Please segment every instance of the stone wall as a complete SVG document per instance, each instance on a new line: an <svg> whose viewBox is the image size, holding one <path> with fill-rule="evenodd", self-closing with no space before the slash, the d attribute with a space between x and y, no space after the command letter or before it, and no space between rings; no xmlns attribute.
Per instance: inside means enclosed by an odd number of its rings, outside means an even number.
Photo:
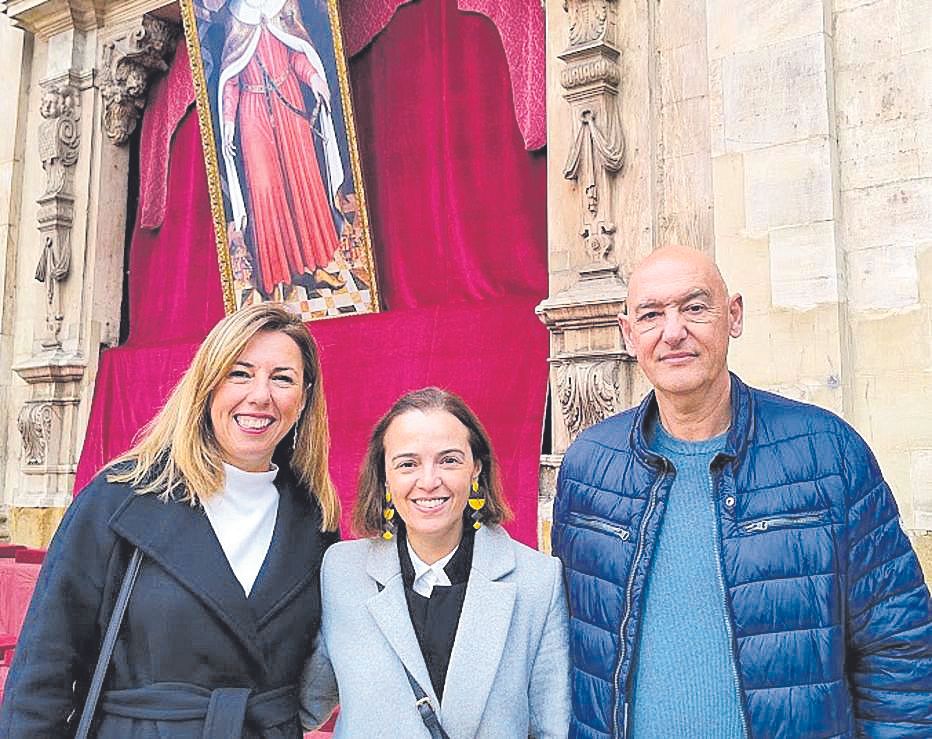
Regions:
<svg viewBox="0 0 932 739"><path fill-rule="evenodd" d="M900 504L903 524L911 533L932 578L932 483L932 81L931 0L662 0L570 0L568 7L617 9L621 62L621 126L629 146L625 167L617 178L613 217L619 225L615 259L623 280L636 260L663 243L679 242L714 253L732 290L745 295L745 336L732 344L731 365L752 384L832 409L851 422L872 446ZM548 8L551 292L573 282L573 260L566 255L578 209L560 169L572 124L558 77L563 65L555 54L566 45L569 16L561 2L550 0ZM551 470L563 449L556 445L545 466Z"/></svg>
<svg viewBox="0 0 932 739"><path fill-rule="evenodd" d="M0 495L0 537L33 546L46 546L72 498L75 471L87 422L101 347L115 344L119 335L126 215L129 152L126 143L144 106L148 78L164 71L178 35L178 24L148 14L165 0L123 0L117 3L89 3L84 0L0 0L0 117L5 135L0 140Z"/></svg>

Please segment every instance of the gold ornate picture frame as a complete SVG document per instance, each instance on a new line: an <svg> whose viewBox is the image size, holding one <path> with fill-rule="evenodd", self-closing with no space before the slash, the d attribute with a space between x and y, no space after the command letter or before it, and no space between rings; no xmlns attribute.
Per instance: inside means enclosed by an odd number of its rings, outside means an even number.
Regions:
<svg viewBox="0 0 932 739"><path fill-rule="evenodd" d="M337 0L181 0L182 17L192 67L226 312L267 300L284 301L306 320L378 312L379 302L371 240Z"/></svg>

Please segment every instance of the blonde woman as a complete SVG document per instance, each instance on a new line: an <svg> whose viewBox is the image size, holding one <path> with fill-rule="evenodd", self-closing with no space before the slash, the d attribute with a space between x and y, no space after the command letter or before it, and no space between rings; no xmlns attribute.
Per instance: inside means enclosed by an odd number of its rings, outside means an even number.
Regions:
<svg viewBox="0 0 932 739"><path fill-rule="evenodd" d="M340 508L329 476L327 419L316 346L301 320L277 305L263 304L227 316L210 332L168 400L131 450L112 462L73 502L52 542L17 646L0 716L0 737L59 737L73 734L118 590L134 550L142 552L142 561L108 670L91 735L102 739L136 737L300 737L296 684L320 622L319 569L324 551L336 536Z"/></svg>

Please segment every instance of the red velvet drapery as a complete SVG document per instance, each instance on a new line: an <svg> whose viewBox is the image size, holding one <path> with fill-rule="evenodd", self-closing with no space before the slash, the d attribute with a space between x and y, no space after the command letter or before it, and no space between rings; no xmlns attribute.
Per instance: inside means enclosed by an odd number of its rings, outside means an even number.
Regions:
<svg viewBox="0 0 932 739"><path fill-rule="evenodd" d="M458 12L455 0L438 0L402 7L384 33L350 65L360 146L386 313L311 323L321 351L333 442L331 470L344 502L351 499L357 469L371 425L402 391L433 383L461 393L486 424L500 458L505 488L518 517L510 529L522 541L535 544L538 458L546 385L547 334L532 312L535 304L546 295L545 161L526 152L513 115L507 67L497 31L485 17ZM78 472L78 489L110 458L128 447L135 432L155 412L208 328L223 315L206 184L194 112L182 121L172 141L166 219L156 232L136 228L131 245L130 306L131 329L128 343L103 353L90 420Z"/></svg>

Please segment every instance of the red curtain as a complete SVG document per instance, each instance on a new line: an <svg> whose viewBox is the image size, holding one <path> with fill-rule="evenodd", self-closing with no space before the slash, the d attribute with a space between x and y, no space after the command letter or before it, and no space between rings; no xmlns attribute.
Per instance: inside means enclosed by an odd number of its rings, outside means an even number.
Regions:
<svg viewBox="0 0 932 739"><path fill-rule="evenodd" d="M518 516L509 529L523 542L536 544L537 474L546 387L547 334L532 310L546 294L545 159L526 152L512 110L508 71L497 30L486 17L458 12L455 0L435 0L403 6L384 33L350 64L357 125L385 313L311 323L310 327L320 345L333 441L331 472L345 502L351 501L356 473L371 426L400 393L432 383L462 394L487 426L500 459L506 492ZM200 339L223 313L204 169L194 112L182 121L172 141L165 222L158 231L135 230L130 250L130 335L126 345L103 352L76 488L80 489L109 458L127 448L137 430L151 417L189 361Z"/></svg>

